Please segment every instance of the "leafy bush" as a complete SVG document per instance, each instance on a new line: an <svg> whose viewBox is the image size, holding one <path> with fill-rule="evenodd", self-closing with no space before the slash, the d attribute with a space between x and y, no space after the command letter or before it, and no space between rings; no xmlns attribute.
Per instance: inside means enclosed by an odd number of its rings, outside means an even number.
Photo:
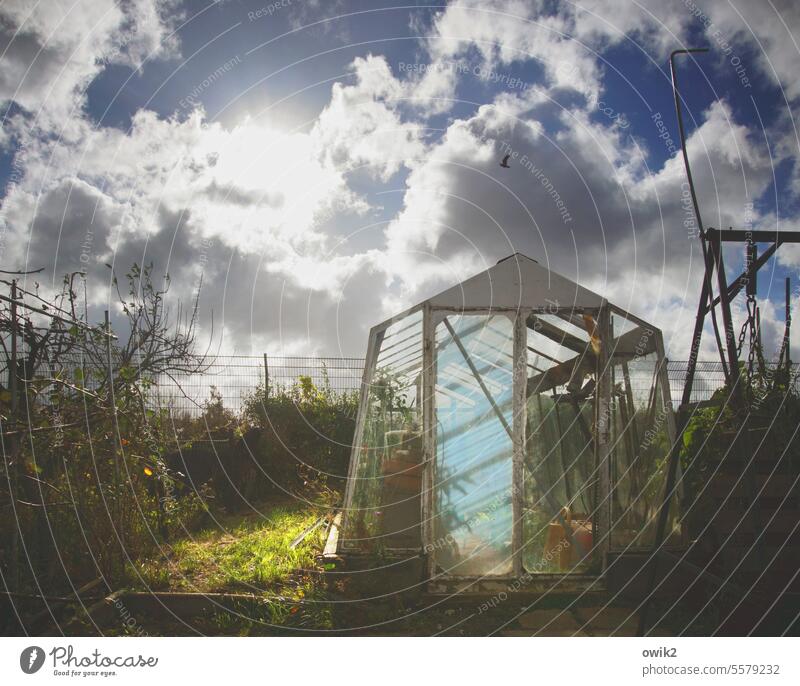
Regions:
<svg viewBox="0 0 800 686"><path fill-rule="evenodd" d="M294 386L266 389L261 385L246 400L242 415L244 425L256 430L249 435L255 436L257 442L253 453L259 468L257 492L262 495L277 491L295 492L310 485L325 486L335 491L341 491L345 484L354 432L357 404L357 393L336 393L327 382L321 387L315 386L310 378L302 376Z"/></svg>
<svg viewBox="0 0 800 686"><path fill-rule="evenodd" d="M713 405L696 410L692 415L683 434L681 458L684 473L684 509L691 507L690 530L701 530L719 507L709 496L703 495L705 486L725 461L730 466L721 470L741 470L752 461L753 451L772 456L783 463L781 469L796 472L800 465L799 445L796 431L800 418L800 399L792 384L778 380L768 383L759 376L743 387L744 407L736 409L732 401L729 387L719 388L711 398Z"/></svg>

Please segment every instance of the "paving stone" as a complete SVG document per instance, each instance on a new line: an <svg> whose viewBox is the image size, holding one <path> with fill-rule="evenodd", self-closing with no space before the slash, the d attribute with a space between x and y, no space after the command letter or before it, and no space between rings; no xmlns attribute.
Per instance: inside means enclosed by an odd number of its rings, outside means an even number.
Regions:
<svg viewBox="0 0 800 686"><path fill-rule="evenodd" d="M604 636L612 634L622 636L635 636L638 629L638 613L634 612L629 608L619 607L588 607L586 608L578 608L576 612L580 620L579 626L585 631L593 635L600 635Z"/></svg>
<svg viewBox="0 0 800 686"><path fill-rule="evenodd" d="M676 637L678 632L665 629L659 628L649 630L648 635L650 637Z"/></svg>
<svg viewBox="0 0 800 686"><path fill-rule="evenodd" d="M531 638L564 638L573 636L586 638L589 635L580 631L576 632L570 631L546 631L536 635L532 629L525 630L519 629L509 629L500 632L495 636L515 636Z"/></svg>
<svg viewBox="0 0 800 686"><path fill-rule="evenodd" d="M527 612L519 617L517 621L522 628L533 630L532 633L541 630L541 635L551 635L557 632L566 633L577 632L581 628L569 610L551 609L549 610L535 610Z"/></svg>

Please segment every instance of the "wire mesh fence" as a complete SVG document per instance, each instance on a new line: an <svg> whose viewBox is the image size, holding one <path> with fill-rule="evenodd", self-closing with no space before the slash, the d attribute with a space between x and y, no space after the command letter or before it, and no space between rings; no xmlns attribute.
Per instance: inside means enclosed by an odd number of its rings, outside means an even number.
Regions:
<svg viewBox="0 0 800 686"><path fill-rule="evenodd" d="M725 385L725 376L721 361L698 361L692 386L690 402L694 403L709 400L716 391ZM685 383L688 366L688 361L668 361L668 376L673 404L676 408L681 399ZM791 386L796 393L800 389L800 380L798 376L800 372L800 364L793 364L790 375ZM777 370L777 365L773 363L767 363L767 376Z"/></svg>
<svg viewBox="0 0 800 686"><path fill-rule="evenodd" d="M213 388L225 407L234 412L240 411L246 398L267 381L272 390L291 388L303 376L308 377L317 387L328 388L335 393L349 393L358 391L361 386L364 359L353 357L308 357L263 355L218 356L206 364L202 374L177 373L156 378L150 390L150 401L153 405L194 416L201 414ZM723 368L719 361L698 361L691 397L691 403L710 399L714 392L723 386L725 381ZM682 395L688 365L687 361L669 361L668 374L673 405L677 406ZM81 373L82 386L91 388L102 374L83 369ZM66 373L62 359L61 378L75 379L75 370L82 367L80 360L69 363ZM794 389L799 390L800 365L794 364L791 377ZM0 371L0 384L7 385L7 373L7 369ZM45 377L48 371L39 369L37 373Z"/></svg>
<svg viewBox="0 0 800 686"><path fill-rule="evenodd" d="M166 379L157 385L158 400L161 405L193 415L202 412L202 405L210 396L211 386L215 388L226 408L237 411L241 408L243 399L268 379L271 388L287 388L296 383L301 376L308 376L317 387L326 386L337 393L358 391L361 386L364 358L311 357L236 356L216 358L205 374L177 378L181 387L180 391L173 383ZM698 361L690 402L706 401L726 382L720 361ZM671 396L676 407L682 395L688 365L687 361L669 361L668 368ZM800 365L793 365L792 376L796 390Z"/></svg>
<svg viewBox="0 0 800 686"><path fill-rule="evenodd" d="M261 356L219 356L209 363L203 374L175 375L158 379L154 387L153 402L163 407L168 407L174 412L195 415L202 413L204 403L210 399L212 387L226 408L236 413L241 409L245 399L266 382L272 390L287 389L296 384L301 377L308 377L316 387L329 389L338 394L354 392L360 388L364 362L363 358L336 357Z"/></svg>

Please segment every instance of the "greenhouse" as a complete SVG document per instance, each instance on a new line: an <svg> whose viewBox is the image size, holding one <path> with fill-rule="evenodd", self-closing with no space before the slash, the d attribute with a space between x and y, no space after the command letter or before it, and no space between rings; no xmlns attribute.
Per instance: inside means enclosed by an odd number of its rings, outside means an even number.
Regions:
<svg viewBox="0 0 800 686"><path fill-rule="evenodd" d="M535 574L602 574L610 551L636 550L652 545L664 490L667 456L675 433L661 331L522 254L514 254L487 270L374 327L370 333L343 517L336 548L338 556L415 556L424 559L425 579L470 578L517 579ZM679 542L681 534L673 506L667 544Z"/></svg>

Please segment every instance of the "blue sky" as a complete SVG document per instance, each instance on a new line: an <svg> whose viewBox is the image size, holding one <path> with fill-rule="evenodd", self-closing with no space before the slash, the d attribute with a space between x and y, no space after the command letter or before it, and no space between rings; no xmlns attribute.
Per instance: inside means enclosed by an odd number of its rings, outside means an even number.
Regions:
<svg viewBox="0 0 800 686"><path fill-rule="evenodd" d="M798 228L797 41L800 13L794 3L593 0L579 3L461 0L447 4L286 0L209 2L82 0L52 4L8 1L0 5L3 123L0 157L2 268L46 267L42 287L58 283L65 272L86 267L92 318L108 304L108 261L122 272L135 260L171 273L174 299L190 299L202 272L203 325L216 350L227 352L362 354L369 326L519 249L663 327L673 360L685 357L699 289L699 245L684 228L683 165L664 138L678 142L667 57L675 47L709 46L710 54L680 62L689 147L707 225L778 229ZM787 246L761 278L762 314L768 345L775 346L782 332L784 275L797 280L800 251ZM503 149L517 152L510 170L498 168ZM731 273L743 258L733 249L727 257Z"/></svg>

